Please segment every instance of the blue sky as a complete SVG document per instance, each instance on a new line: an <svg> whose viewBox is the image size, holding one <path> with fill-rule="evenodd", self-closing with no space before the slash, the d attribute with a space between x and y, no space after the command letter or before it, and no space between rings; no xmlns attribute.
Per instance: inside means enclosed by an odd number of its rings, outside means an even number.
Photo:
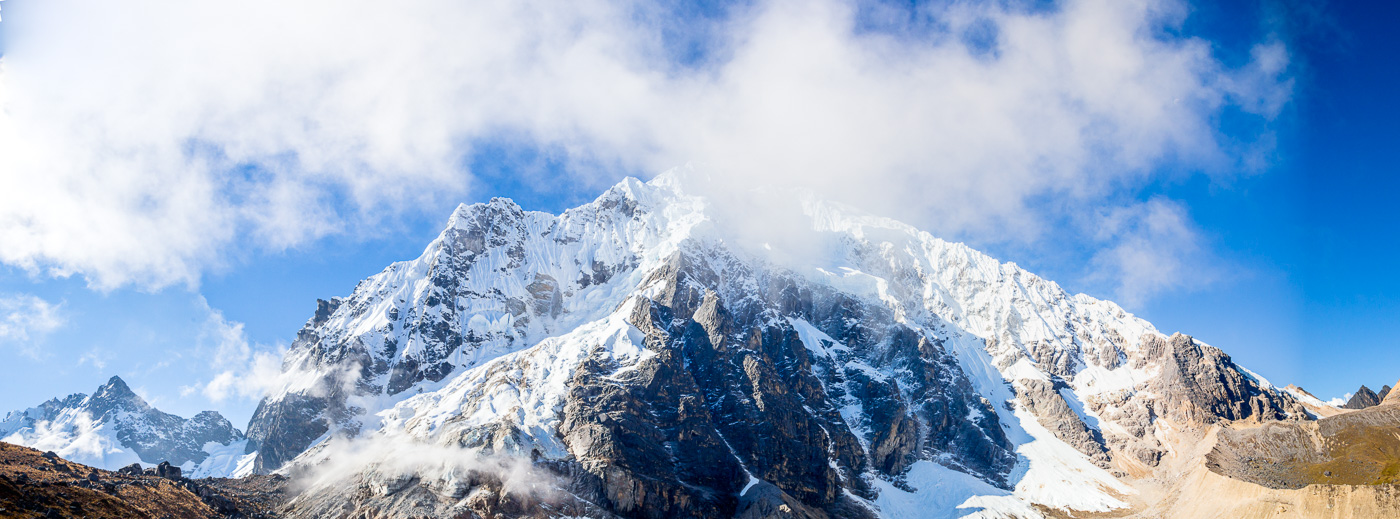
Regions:
<svg viewBox="0 0 1400 519"><path fill-rule="evenodd" d="M0 201L20 209L0 213L0 299L14 319L0 326L0 409L23 408L70 392L89 392L115 373L164 410L184 415L217 408L241 426L256 404L255 395L211 395L210 380L262 353L285 347L321 299L348 294L356 282L396 261L417 257L457 203L509 196L526 208L556 212L583 202L625 175L643 176L693 159L770 181L830 190L855 183L881 185L852 195L858 205L896 208L893 215L1026 267L1072 290L1115 299L1165 332L1183 331L1224 349L1243 365L1279 384L1295 383L1326 399L1400 379L1400 276L1396 272L1397 126L1400 71L1389 65L1400 44L1388 29L1396 8L1377 3L1233 2L1217 5L1144 2L1167 15L1116 10L1093 1L907 6L901 3L861 3L851 12L796 9L781 2L716 7L686 2L663 8L603 2L559 15L562 28L586 20L610 46L591 47L553 32L487 34L501 41L535 41L546 55L510 55L488 70L517 93L495 94L469 78L448 77L466 58L389 39L421 13L393 13L374 23L333 17L318 29L330 43L378 23L385 37L352 56L304 42L281 58L284 47L204 43L198 35L253 29L277 30L252 17L209 28L198 25L211 14L190 10L95 13L71 20L61 7L7 0L0 27L11 113L0 125L0 176L24 195ZM952 140L947 127L821 111L833 102L881 97L863 113L896 114L928 104L934 114L948 107L909 92L1001 91L1007 82L1043 79L1015 60L1018 22L1137 24L1150 38L1121 40L1123 55L1163 59L1147 69L1177 70L1192 80L1160 90L1132 75L1111 95L1071 80L1048 91L1083 101L1035 117L1052 128L1080 128L1088 138L1053 147L1036 144L1036 136L998 140L1001 130L969 124L966 132L988 143L962 157L942 158L967 147L889 145L901 134ZM1100 113L1083 120L1073 109L1137 89L1194 104L1184 114L1138 118ZM896 126L900 131L866 142L840 132L791 142L775 138L811 112L850 125ZM309 63L342 72L385 61L423 88L403 90L374 76L295 75ZM240 87L228 87L223 70L200 70L155 36L188 42L214 62L252 67ZM817 75L831 88L795 90L793 111L764 111L776 103L767 90L787 73ZM579 102L597 91L561 88L550 78L636 90L620 104ZM55 166L20 152L93 148L120 151ZM708 109L744 124L739 130L675 106L701 103L733 93ZM825 60L805 69L804 45L856 65L828 74ZM112 51L61 41L66 29L121 43ZM970 99L1016 106L1045 92L1007 95ZM985 73L985 82L945 84L941 77ZM45 113L75 125L39 125L25 113ZM584 55L576 65L552 68L550 55ZM831 142L849 143L848 154L821 156ZM1025 124L1017 112L973 112ZM449 49L481 43L443 35ZM287 18L325 19L312 6ZM1103 112L1157 108L1106 103ZM1267 66L1274 51L1287 58L1281 71ZM1043 178L1022 191L997 186ZM886 83L912 89L871 92ZM501 110L479 108L483 95ZM1053 44L1075 33L1046 35Z"/></svg>

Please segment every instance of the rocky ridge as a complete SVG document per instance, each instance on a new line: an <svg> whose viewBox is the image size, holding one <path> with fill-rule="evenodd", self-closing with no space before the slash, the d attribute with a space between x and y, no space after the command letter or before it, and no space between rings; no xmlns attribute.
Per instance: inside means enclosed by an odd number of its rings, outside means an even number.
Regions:
<svg viewBox="0 0 1400 519"><path fill-rule="evenodd" d="M113 377L91 395L74 394L62 399L52 399L33 408L8 413L0 425L0 439L10 443L54 450L65 458L112 470L136 461L152 465L166 461L194 473L202 465L211 470L215 465L231 463L226 452L230 447L241 452L244 435L216 411L204 411L189 419L163 412L150 406L118 377Z"/></svg>
<svg viewBox="0 0 1400 519"><path fill-rule="evenodd" d="M1384 398L1382 404L1389 405L1400 405L1400 392L1392 391L1388 392ZM1400 387L1400 381L1398 381L1394 387Z"/></svg>
<svg viewBox="0 0 1400 519"><path fill-rule="evenodd" d="M1339 485L1400 485L1400 434L1400 406L1393 402L1377 405L1313 421L1269 423L1256 427L1232 428L1222 431L1215 447L1207 458L1207 466L1220 474L1270 488L1297 489L1316 484Z"/></svg>

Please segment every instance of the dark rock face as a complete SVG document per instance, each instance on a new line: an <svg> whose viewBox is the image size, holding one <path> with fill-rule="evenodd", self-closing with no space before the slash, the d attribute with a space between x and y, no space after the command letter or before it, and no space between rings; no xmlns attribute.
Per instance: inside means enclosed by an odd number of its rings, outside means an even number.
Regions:
<svg viewBox="0 0 1400 519"><path fill-rule="evenodd" d="M95 423L108 424L114 429L120 444L135 451L142 461L149 463L169 462L179 466L189 461L197 463L204 461L208 455L202 448L209 442L227 444L242 440L244 435L216 411L204 411L189 419L163 412L150 406L130 389L124 381L114 376L91 395L75 394L62 400L53 399L38 406L39 416L16 415L26 422L24 426L33 427L35 423L54 420L67 410L77 410L87 413Z"/></svg>
<svg viewBox="0 0 1400 519"><path fill-rule="evenodd" d="M1377 395L1380 402L1384 402L1384 401L1388 396L1392 389L1392 387L1388 385L1384 385Z"/></svg>
<svg viewBox="0 0 1400 519"><path fill-rule="evenodd" d="M294 394L278 400L262 400L249 423L246 453L259 452L254 461L254 472L261 474L269 473L302 452L317 438L329 430L329 420L324 416L328 409L334 409L329 405L330 399L299 394Z"/></svg>
<svg viewBox="0 0 1400 519"><path fill-rule="evenodd" d="M1382 401L1384 397L1379 395L1364 385L1362 385L1342 407L1346 409L1363 409L1377 405Z"/></svg>
<svg viewBox="0 0 1400 519"><path fill-rule="evenodd" d="M1297 402L1274 391L1267 391L1235 365L1228 355L1216 348L1199 343L1188 335L1176 334L1165 341L1154 337L1149 340L1153 343L1145 349L1151 354L1161 352L1163 371L1154 383L1154 390L1163 395L1161 408L1158 412L1181 424L1194 425L1208 425L1223 420L1283 420L1291 416L1306 417L1306 412Z"/></svg>
<svg viewBox="0 0 1400 519"><path fill-rule="evenodd" d="M684 370L682 359L674 348L666 347L669 338L657 324L649 304L639 308L633 319L647 334L648 346L657 348L659 355L621 380L606 376L613 371L604 363L588 360L574 375L559 431L579 465L598 478L598 491L616 514L638 517L699 517L702 510L725 511L735 507L732 497L747 478L718 433L691 375Z"/></svg>
<svg viewBox="0 0 1400 519"><path fill-rule="evenodd" d="M870 307L831 291L811 288L782 273L750 272L721 253L704 259L678 255L643 284L655 287L658 298L638 300L629 322L646 333L647 347L657 354L621 378L605 376L614 369L603 363L588 363L575 374L561 432L575 459L596 476L614 514L639 517L712 516L851 517L860 510L841 491L873 497L867 477L884 477L902 485L902 473L916 460L936 459L1001 484L1015 460L991 404L978 396L937 337L928 337L898 325L891 326L883 308ZM834 341L808 346L778 310L795 309L806 322L823 324ZM890 378L869 365L897 365L900 375ZM743 297L741 289L755 284L773 289ZM751 474L759 483L741 494ZM814 355L814 351L836 351L839 355Z"/></svg>

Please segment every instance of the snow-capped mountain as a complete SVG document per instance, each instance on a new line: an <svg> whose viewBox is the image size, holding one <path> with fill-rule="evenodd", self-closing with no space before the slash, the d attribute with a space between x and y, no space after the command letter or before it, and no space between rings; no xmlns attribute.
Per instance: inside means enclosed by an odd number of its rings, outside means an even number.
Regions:
<svg viewBox="0 0 1400 519"><path fill-rule="evenodd" d="M442 234L416 259L395 264L360 283L348 297L323 301L287 353L284 388L263 399L247 429L252 470L313 473L356 444L422 445L440 454L402 474L377 457L364 471L317 477L291 509L299 516L342 515L369 508L394 516L511 510L534 498L551 514L642 517L1041 517L1045 508L1102 512L1135 506L1140 489L1192 455L1186 451L1214 423L1238 420L1308 419L1312 416L1294 397L1234 364L1222 351L1183 335L1166 336L1113 303L1067 292L1051 281L904 224L799 194L763 194L803 224L776 247L735 226L743 223L694 189L701 175L677 170L647 182L627 178L590 203L558 215L525 211L506 198L456 208ZM441 458L458 453L526 459L553 490L509 499L509 474ZM346 487L361 489L347 504Z"/></svg>
<svg viewBox="0 0 1400 519"><path fill-rule="evenodd" d="M32 408L10 412L0 423L0 440L41 450L52 451L69 460L108 470L114 470L133 463L155 465L163 461L182 467L184 473L195 477L226 476L234 472L246 446L245 435L216 411L204 411L189 419L163 412L150 406L118 377L114 376L91 395L74 394L62 399L52 399Z"/></svg>

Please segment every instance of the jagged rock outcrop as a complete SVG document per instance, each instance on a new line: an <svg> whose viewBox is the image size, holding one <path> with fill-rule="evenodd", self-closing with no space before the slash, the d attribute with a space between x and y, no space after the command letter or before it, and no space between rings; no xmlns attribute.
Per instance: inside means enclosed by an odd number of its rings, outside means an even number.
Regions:
<svg viewBox="0 0 1400 519"><path fill-rule="evenodd" d="M1377 405L1381 402L1382 397L1363 384L1342 407L1346 409L1363 409Z"/></svg>
<svg viewBox="0 0 1400 519"><path fill-rule="evenodd" d="M1187 335L1175 334L1165 341L1157 337L1148 338L1144 356L1162 358L1162 372L1152 384L1152 390L1161 396L1159 412L1180 425L1195 426L1209 425L1224 420L1240 420L1263 421L1306 417L1306 412L1295 400L1280 392L1272 391L1234 364L1230 357L1217 348L1202 344Z"/></svg>
<svg viewBox="0 0 1400 519"><path fill-rule="evenodd" d="M1108 468L1110 457L1101 432L1085 423L1081 418L1070 406L1061 391L1067 391L1071 389L1059 378L1052 380L1030 380L1022 382L1017 392L1019 401L1033 413L1041 424L1055 434L1055 436L1087 456L1097 465Z"/></svg>

